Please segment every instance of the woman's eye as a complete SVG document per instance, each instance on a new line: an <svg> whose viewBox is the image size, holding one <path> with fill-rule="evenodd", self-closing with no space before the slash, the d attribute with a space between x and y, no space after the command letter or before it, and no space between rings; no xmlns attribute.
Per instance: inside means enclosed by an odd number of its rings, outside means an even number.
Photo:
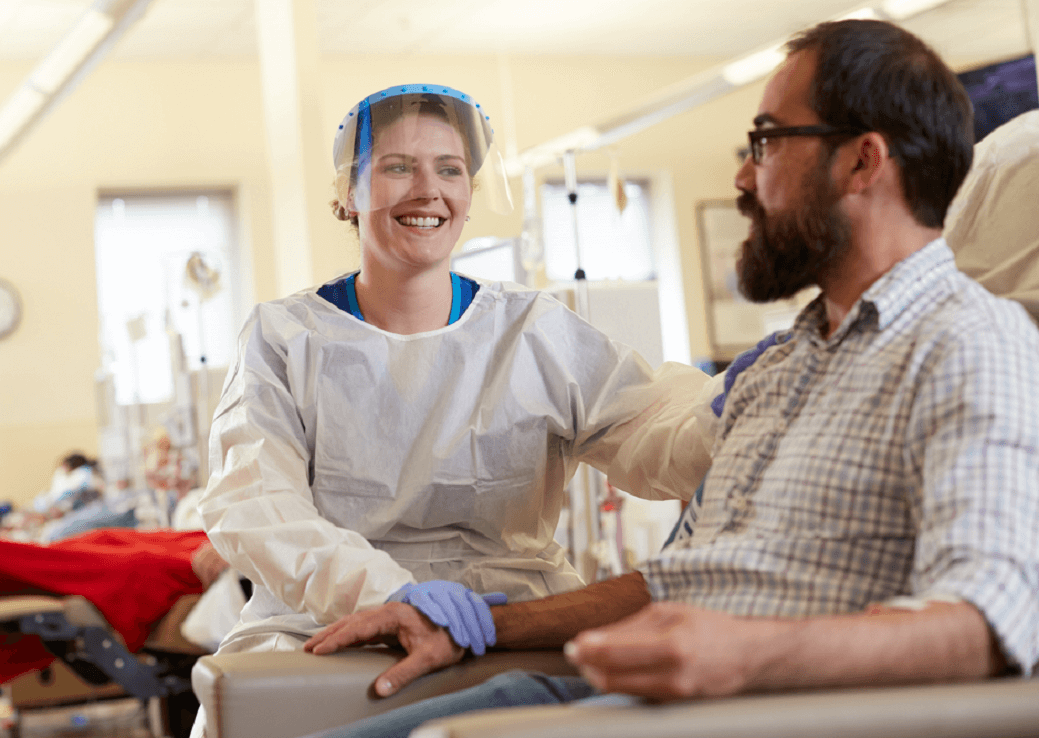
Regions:
<svg viewBox="0 0 1039 738"><path fill-rule="evenodd" d="M384 170L387 173L401 174L405 174L409 171L409 167L404 163L399 163L386 166Z"/></svg>
<svg viewBox="0 0 1039 738"><path fill-rule="evenodd" d="M463 171L458 167L450 166L442 167L439 171L440 175L446 177L457 177L462 175Z"/></svg>

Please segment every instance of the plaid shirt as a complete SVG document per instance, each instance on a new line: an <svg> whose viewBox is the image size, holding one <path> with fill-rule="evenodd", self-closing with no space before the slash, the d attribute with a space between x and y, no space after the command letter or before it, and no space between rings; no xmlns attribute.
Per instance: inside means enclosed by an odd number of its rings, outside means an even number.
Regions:
<svg viewBox="0 0 1039 738"><path fill-rule="evenodd" d="M957 270L950 250L941 238L900 262L866 291L830 338L822 338L827 319L821 299L806 307L783 342L767 351L737 379L722 414L712 470L706 480L702 503L688 507L676 542L642 567L653 596L742 615L799 616L859 611L870 603L901 596L954 596L974 604L987 618L1009 660L1028 673L1039 658L1039 346L1039 332L1018 304L994 297Z"/></svg>

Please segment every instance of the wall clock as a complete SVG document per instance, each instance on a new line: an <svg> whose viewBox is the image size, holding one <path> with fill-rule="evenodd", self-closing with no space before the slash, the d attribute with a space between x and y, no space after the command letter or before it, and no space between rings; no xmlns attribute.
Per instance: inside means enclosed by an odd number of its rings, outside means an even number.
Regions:
<svg viewBox="0 0 1039 738"><path fill-rule="evenodd" d="M20 323L22 314L22 305L20 296L15 287L8 281L0 277L0 341L13 333Z"/></svg>

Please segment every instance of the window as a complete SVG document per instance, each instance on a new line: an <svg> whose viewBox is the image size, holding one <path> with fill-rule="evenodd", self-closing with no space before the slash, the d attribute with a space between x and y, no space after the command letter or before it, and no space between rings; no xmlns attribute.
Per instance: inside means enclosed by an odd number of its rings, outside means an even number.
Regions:
<svg viewBox="0 0 1039 738"><path fill-rule="evenodd" d="M117 404L166 402L172 399L171 339L181 336L189 370L197 370L201 365L218 366L228 365L239 318L235 310L237 261L234 231L233 200L230 192L196 192L160 194L106 195L99 198L96 216L95 239L101 341L104 368L113 375Z"/></svg>
<svg viewBox="0 0 1039 738"><path fill-rule="evenodd" d="M649 182L628 181L624 185L627 204L622 214L618 210L616 201L609 191L606 181L579 181L577 207L582 266L589 280L621 279L630 280L649 280L655 278L656 272L651 243ZM541 187L541 198L546 277L553 281L568 281L573 279L577 267L572 214L567 189L563 183L549 181Z"/></svg>

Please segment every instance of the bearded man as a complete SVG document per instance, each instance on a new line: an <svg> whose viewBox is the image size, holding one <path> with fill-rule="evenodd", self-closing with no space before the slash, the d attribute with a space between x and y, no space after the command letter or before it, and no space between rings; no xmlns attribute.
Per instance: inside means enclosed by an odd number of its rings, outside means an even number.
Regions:
<svg viewBox="0 0 1039 738"><path fill-rule="evenodd" d="M740 208L752 221L739 263L740 288L752 301L776 300L815 284L822 292L734 383L723 408L713 461L701 502L686 509L676 540L638 572L548 599L493 608L499 649L563 646L585 679L509 673L478 687L357 723L333 735L403 735L423 720L481 707L566 701L600 692L664 700L775 689L969 680L1009 672L1030 674L1039 659L1039 378L1035 370L1039 333L1020 305L993 296L959 271L941 234L946 211L972 160L971 104L955 76L931 49L900 27L880 21L852 20L818 25L789 42L787 60L767 85L750 137L750 155L736 176ZM313 638L307 649L323 654L369 638L395 636L411 654L376 680L376 692L388 696L418 676L461 658L445 633L406 605L394 604L348 617Z"/></svg>

